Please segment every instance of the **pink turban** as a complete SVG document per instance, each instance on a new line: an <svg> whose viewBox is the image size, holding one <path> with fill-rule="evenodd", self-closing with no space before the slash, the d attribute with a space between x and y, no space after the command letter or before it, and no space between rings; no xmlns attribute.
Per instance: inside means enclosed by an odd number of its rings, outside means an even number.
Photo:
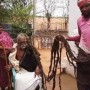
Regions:
<svg viewBox="0 0 90 90"><path fill-rule="evenodd" d="M77 3L79 7L81 7L85 4L89 2L90 2L90 0L78 0Z"/></svg>

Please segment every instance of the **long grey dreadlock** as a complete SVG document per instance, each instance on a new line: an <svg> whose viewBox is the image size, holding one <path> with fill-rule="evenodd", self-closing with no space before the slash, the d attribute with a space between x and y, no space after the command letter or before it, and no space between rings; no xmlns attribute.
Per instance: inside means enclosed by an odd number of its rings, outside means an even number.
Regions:
<svg viewBox="0 0 90 90"><path fill-rule="evenodd" d="M66 55L69 62L74 68L75 72L77 68L75 64L73 63L76 62L83 63L88 61L89 59L87 58L90 58L90 55L89 55L83 52L85 51L82 51L82 52L84 55L84 57L80 57L79 59L79 57L75 57L66 39L61 35L60 35L55 37L51 52L51 58L49 70L48 77L48 81L52 80L53 78L53 85L52 90L56 89L55 88L56 81L55 80L57 70L57 66L58 62L60 66L59 81L59 85L60 89L61 90L61 81L60 77L61 69L61 58L62 46L64 43L64 46L66 50ZM59 46L59 42L61 42L60 44ZM60 45L61 47L59 47ZM76 72L75 73L76 75Z"/></svg>
<svg viewBox="0 0 90 90"><path fill-rule="evenodd" d="M79 58L75 57L66 39L61 35L58 36L56 36L53 43L51 51L51 56L50 65L49 69L48 76L46 76L43 70L43 68L41 62L39 58L39 54L37 54L36 54L38 58L39 59L37 59L40 64L40 66L42 70L41 77L42 75L42 85L44 86L42 86L44 90L47 90L46 81L48 81L48 82L52 80L53 80L52 90L55 90L56 81L55 78L56 80L57 67L58 63L60 68L59 79L59 84L60 90L61 90L61 78L60 80L61 72L61 59L62 47L63 43L66 50L66 55L69 62L74 68L76 70L77 67L76 66L73 61L83 63L83 62L87 62L88 60L89 57L90 59L90 55L88 56L87 54L86 57L83 57ZM36 52L37 53L37 51L34 47L30 47ZM59 43L60 42L62 43Z"/></svg>

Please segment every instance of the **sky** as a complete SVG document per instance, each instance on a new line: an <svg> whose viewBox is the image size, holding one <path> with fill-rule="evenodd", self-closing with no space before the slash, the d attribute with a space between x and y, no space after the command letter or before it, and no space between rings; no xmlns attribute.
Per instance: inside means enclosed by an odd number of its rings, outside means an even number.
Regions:
<svg viewBox="0 0 90 90"><path fill-rule="evenodd" d="M58 17L66 15L64 14L67 13L67 10L65 2L68 0L53 0L54 1L55 1L53 6L56 7L54 11L52 13L53 18L54 17ZM35 9L36 7L35 12L36 10L36 15L39 16L44 16L45 14L45 9L43 1L45 0L37 0L36 0ZM47 4L45 5L50 6L50 3L49 3L51 0L46 0L47 2ZM50 10L51 10L51 9L50 8Z"/></svg>

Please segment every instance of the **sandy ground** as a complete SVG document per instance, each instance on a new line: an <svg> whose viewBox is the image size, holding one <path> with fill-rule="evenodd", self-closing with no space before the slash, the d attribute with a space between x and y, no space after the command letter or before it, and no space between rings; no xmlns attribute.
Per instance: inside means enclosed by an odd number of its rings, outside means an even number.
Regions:
<svg viewBox="0 0 90 90"><path fill-rule="evenodd" d="M77 87L75 78L74 78L71 76L65 73L63 74L61 74L61 86L62 90L77 90ZM49 68L50 62L50 49L44 49L42 50L37 50L40 52L41 56L41 62L43 66L44 71L47 76ZM59 74L57 71L56 82L56 86L55 90L60 90L59 86L59 82L58 84L59 80L59 78L58 80L59 76L58 78ZM49 82L47 82L47 88L48 90L52 90L52 84L53 86L52 81ZM63 48L62 55L62 61L63 59L64 58L67 56L65 54L65 50Z"/></svg>

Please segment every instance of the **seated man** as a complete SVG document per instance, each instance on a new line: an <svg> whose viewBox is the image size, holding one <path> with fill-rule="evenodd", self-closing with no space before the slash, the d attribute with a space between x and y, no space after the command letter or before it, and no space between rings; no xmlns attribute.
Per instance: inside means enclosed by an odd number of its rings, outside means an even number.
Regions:
<svg viewBox="0 0 90 90"><path fill-rule="evenodd" d="M41 90L41 83L40 70L38 61L35 59L33 50L31 49L27 42L27 35L23 33L20 33L17 37L17 42L18 43L14 44L13 48L15 49L11 54L10 52L9 59L9 60L14 68L15 68L16 72L15 79L15 90L37 90L37 85L38 87L39 85L39 89L38 90Z"/></svg>

